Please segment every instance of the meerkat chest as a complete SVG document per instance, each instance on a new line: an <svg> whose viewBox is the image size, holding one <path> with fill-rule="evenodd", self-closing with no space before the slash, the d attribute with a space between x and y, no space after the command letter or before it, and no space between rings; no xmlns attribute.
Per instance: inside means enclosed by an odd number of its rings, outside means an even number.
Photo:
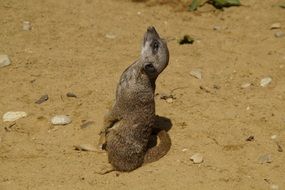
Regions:
<svg viewBox="0 0 285 190"><path fill-rule="evenodd" d="M154 90L152 85L148 78L144 78L144 77L139 75L135 69L130 69L129 71L124 73L121 78L117 88L117 95L116 97L118 101L120 99L131 104L137 104L141 103L143 104L152 103L154 99Z"/></svg>

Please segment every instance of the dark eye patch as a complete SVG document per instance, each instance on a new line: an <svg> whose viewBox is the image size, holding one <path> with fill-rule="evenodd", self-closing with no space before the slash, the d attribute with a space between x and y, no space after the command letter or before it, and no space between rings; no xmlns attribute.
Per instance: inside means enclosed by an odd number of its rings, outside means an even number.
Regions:
<svg viewBox="0 0 285 190"><path fill-rule="evenodd" d="M153 40L151 44L152 50L153 50L153 54L156 54L160 46L159 42L157 40Z"/></svg>

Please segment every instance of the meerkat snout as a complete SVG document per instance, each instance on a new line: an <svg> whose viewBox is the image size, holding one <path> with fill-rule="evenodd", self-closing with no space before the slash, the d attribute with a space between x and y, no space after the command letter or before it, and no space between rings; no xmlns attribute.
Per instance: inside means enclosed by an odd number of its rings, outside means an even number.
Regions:
<svg viewBox="0 0 285 190"><path fill-rule="evenodd" d="M151 77L151 78L156 76L157 74L156 68L154 67L153 63L145 63L143 67L144 72L150 77Z"/></svg>

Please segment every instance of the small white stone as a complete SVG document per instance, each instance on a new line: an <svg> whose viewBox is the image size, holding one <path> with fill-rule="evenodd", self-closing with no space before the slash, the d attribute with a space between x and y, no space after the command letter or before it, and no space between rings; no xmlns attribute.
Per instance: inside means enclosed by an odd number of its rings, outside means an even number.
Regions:
<svg viewBox="0 0 285 190"><path fill-rule="evenodd" d="M285 36L285 33L281 31L279 31L274 34L274 35L276 38L280 38Z"/></svg>
<svg viewBox="0 0 285 190"><path fill-rule="evenodd" d="M173 98L167 98L166 101L168 103L173 103Z"/></svg>
<svg viewBox="0 0 285 190"><path fill-rule="evenodd" d="M271 138L273 140L275 140L277 137L277 135L272 135Z"/></svg>
<svg viewBox="0 0 285 190"><path fill-rule="evenodd" d="M1 55L0 56L0 67L3 67L11 64L11 62L8 56L8 55L3 54Z"/></svg>
<svg viewBox="0 0 285 190"><path fill-rule="evenodd" d="M31 30L31 23L28 21L23 21L22 25L22 29L26 31L27 31Z"/></svg>
<svg viewBox="0 0 285 190"><path fill-rule="evenodd" d="M190 160L192 160L194 164L199 164L203 162L203 158L202 154L198 153L197 153L190 157Z"/></svg>
<svg viewBox="0 0 285 190"><path fill-rule="evenodd" d="M272 78L270 77L266 77L262 79L261 78L260 85L260 86L265 87L271 83L272 82Z"/></svg>
<svg viewBox="0 0 285 190"><path fill-rule="evenodd" d="M54 116L51 120L51 123L55 125L65 125L71 123L71 118L69 116L65 115L58 115Z"/></svg>
<svg viewBox="0 0 285 190"><path fill-rule="evenodd" d="M194 69L190 71L190 74L196 78L198 79L202 79L202 73L201 69Z"/></svg>
<svg viewBox="0 0 285 190"><path fill-rule="evenodd" d="M250 109L250 107L248 105L246 109L248 112Z"/></svg>
<svg viewBox="0 0 285 190"><path fill-rule="evenodd" d="M106 34L105 37L109 39L115 39L117 37L115 35L111 34Z"/></svg>
<svg viewBox="0 0 285 190"><path fill-rule="evenodd" d="M280 29L281 28L281 24L279 23L273 23L270 27L270 29Z"/></svg>
<svg viewBox="0 0 285 190"><path fill-rule="evenodd" d="M137 15L141 15L141 12L139 11L138 10Z"/></svg>
<svg viewBox="0 0 285 190"><path fill-rule="evenodd" d="M6 122L11 122L15 121L19 119L27 116L27 113L26 112L18 111L14 112L10 111L11 112L6 112L3 116L3 121Z"/></svg>
<svg viewBox="0 0 285 190"><path fill-rule="evenodd" d="M185 148L181 150L183 151L181 152L184 152L189 151L187 150L189 149Z"/></svg>
<svg viewBox="0 0 285 190"><path fill-rule="evenodd" d="M246 88L250 87L251 85L251 83L245 83L241 85L241 88L245 89Z"/></svg>
<svg viewBox="0 0 285 190"><path fill-rule="evenodd" d="M270 189L273 190L279 190L279 186L275 184L271 184L273 185L270 185Z"/></svg>

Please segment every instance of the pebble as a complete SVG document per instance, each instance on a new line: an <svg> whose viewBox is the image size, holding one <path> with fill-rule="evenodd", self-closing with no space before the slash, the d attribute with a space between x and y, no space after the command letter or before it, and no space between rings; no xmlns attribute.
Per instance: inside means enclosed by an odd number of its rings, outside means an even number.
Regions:
<svg viewBox="0 0 285 190"><path fill-rule="evenodd" d="M48 100L49 98L47 94L42 96L34 103L39 104L40 104Z"/></svg>
<svg viewBox="0 0 285 190"><path fill-rule="evenodd" d="M241 88L245 89L246 88L250 87L251 85L251 83L245 83L241 85Z"/></svg>
<svg viewBox="0 0 285 190"><path fill-rule="evenodd" d="M181 150L183 151L181 152L184 152L189 151L187 150L189 149L185 148Z"/></svg>
<svg viewBox="0 0 285 190"><path fill-rule="evenodd" d="M26 31L27 31L31 30L32 26L31 28L31 23L28 21L23 21L22 25L22 29Z"/></svg>
<svg viewBox="0 0 285 190"><path fill-rule="evenodd" d="M168 103L173 103L173 98L167 98L166 101Z"/></svg>
<svg viewBox="0 0 285 190"><path fill-rule="evenodd" d="M165 93L161 93L157 95L160 95L160 99L161 99L165 100L169 98L176 99L173 95L169 94L171 95L169 95Z"/></svg>
<svg viewBox="0 0 285 190"><path fill-rule="evenodd" d="M261 78L260 85L260 86L265 87L271 83L272 82L272 78L270 77L266 77L262 79Z"/></svg>
<svg viewBox="0 0 285 190"><path fill-rule="evenodd" d="M3 121L6 122L11 122L15 121L19 119L27 116L27 113L26 112L18 111L16 112L6 112L3 116Z"/></svg>
<svg viewBox="0 0 285 190"><path fill-rule="evenodd" d="M217 31L221 30L221 27L217 25L215 25L214 27L213 25L213 30Z"/></svg>
<svg viewBox="0 0 285 190"><path fill-rule="evenodd" d="M65 95L68 97L72 97L77 98L77 97L74 93L70 92L69 92Z"/></svg>
<svg viewBox="0 0 285 190"><path fill-rule="evenodd" d="M272 162L272 158L270 154L264 154L266 155L262 155L258 158L258 162L261 164L270 163Z"/></svg>
<svg viewBox="0 0 285 190"><path fill-rule="evenodd" d="M273 29L280 29L281 28L281 24L279 23L273 23L270 27L271 31Z"/></svg>
<svg viewBox="0 0 285 190"><path fill-rule="evenodd" d="M213 88L218 90L222 88L218 85L214 84L213 87Z"/></svg>
<svg viewBox="0 0 285 190"><path fill-rule="evenodd" d="M203 158L202 154L198 153L197 153L190 157L190 160L193 161L194 164L199 164L203 162Z"/></svg>
<svg viewBox="0 0 285 190"><path fill-rule="evenodd" d="M274 35L276 38L280 38L285 36L285 33L281 31L279 31L274 34Z"/></svg>
<svg viewBox="0 0 285 190"><path fill-rule="evenodd" d="M57 125L65 125L71 123L71 118L69 116L65 115L57 115L53 117L52 116L51 122L52 124Z"/></svg>
<svg viewBox="0 0 285 190"><path fill-rule="evenodd" d="M75 150L84 151L90 151L94 152L98 150L93 146L89 144L81 144L79 145L74 145Z"/></svg>
<svg viewBox="0 0 285 190"><path fill-rule="evenodd" d="M250 136L245 140L248 141L254 141L254 136L250 135L252 136Z"/></svg>
<svg viewBox="0 0 285 190"><path fill-rule="evenodd" d="M283 152L283 149L281 145L277 142L275 142L277 146L277 151L279 152Z"/></svg>
<svg viewBox="0 0 285 190"><path fill-rule="evenodd" d="M4 55L0 55L0 68L11 64L11 62L8 56L9 55L2 54Z"/></svg>
<svg viewBox="0 0 285 190"><path fill-rule="evenodd" d="M275 184L271 184L270 187L271 190L279 190L279 186Z"/></svg>
<svg viewBox="0 0 285 190"><path fill-rule="evenodd" d="M88 121L84 123L79 127L82 129L88 128L94 125L96 123L93 121Z"/></svg>
<svg viewBox="0 0 285 190"><path fill-rule="evenodd" d="M275 140L277 137L277 135L272 135L271 138L273 140Z"/></svg>
<svg viewBox="0 0 285 190"><path fill-rule="evenodd" d="M202 79L202 73L201 69L194 69L190 71L190 75L191 75L198 79Z"/></svg>
<svg viewBox="0 0 285 190"><path fill-rule="evenodd" d="M114 35L110 34L106 34L105 37L109 39L115 39L117 37Z"/></svg>

